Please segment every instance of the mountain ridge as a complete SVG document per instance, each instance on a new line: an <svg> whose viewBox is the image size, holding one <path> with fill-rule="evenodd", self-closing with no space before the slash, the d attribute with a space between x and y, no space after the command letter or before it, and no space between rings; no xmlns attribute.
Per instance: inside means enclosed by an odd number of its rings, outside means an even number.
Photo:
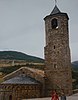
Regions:
<svg viewBox="0 0 78 100"><path fill-rule="evenodd" d="M37 57L26 54L21 52L15 51L0 51L0 60L4 59L5 60L26 60L28 62L42 62L40 63L44 62L44 59Z"/></svg>

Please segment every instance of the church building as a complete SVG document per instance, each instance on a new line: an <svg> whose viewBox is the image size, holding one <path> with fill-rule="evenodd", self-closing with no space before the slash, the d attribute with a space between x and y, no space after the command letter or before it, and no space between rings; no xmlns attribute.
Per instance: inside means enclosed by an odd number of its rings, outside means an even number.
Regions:
<svg viewBox="0 0 78 100"><path fill-rule="evenodd" d="M71 65L71 58L70 54L69 39L69 29L68 22L69 18L67 14L68 13L61 12L58 8L56 4L55 6L51 13L44 18L45 24L45 30L46 44L44 49L45 61L45 66L44 71L36 69L26 67L22 67L19 69L11 73L4 77L4 83L3 81L0 85L0 100L20 100L28 98L36 98L40 97L51 96L52 90L56 90L58 93L63 92L67 95L71 95L72 93L72 82Z"/></svg>

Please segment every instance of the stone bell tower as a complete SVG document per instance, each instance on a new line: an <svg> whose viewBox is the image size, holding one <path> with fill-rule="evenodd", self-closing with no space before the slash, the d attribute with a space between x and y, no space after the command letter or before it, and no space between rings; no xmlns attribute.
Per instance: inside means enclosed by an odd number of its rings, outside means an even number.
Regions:
<svg viewBox="0 0 78 100"><path fill-rule="evenodd" d="M60 92L62 91L67 95L71 95L72 93L72 82L71 65L70 49L69 46L69 35L68 22L69 18L67 14L62 12L58 9L57 5L56 4L53 10L50 15L49 15L44 18L45 22L45 33L46 38L45 55L45 74L46 78L45 81L46 95L48 95L48 97L51 93L52 89L55 89Z"/></svg>

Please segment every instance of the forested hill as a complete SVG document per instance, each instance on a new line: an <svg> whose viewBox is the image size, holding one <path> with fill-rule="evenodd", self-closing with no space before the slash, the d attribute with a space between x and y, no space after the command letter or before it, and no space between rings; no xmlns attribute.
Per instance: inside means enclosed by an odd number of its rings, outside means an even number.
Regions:
<svg viewBox="0 0 78 100"><path fill-rule="evenodd" d="M10 60L26 60L28 62L35 62L40 63L38 62L43 63L44 61L44 60L40 58L34 56L28 55L24 53L16 51L0 51L0 61L1 59Z"/></svg>
<svg viewBox="0 0 78 100"><path fill-rule="evenodd" d="M74 61L73 63L72 61L72 68L76 71L78 71L78 61Z"/></svg>

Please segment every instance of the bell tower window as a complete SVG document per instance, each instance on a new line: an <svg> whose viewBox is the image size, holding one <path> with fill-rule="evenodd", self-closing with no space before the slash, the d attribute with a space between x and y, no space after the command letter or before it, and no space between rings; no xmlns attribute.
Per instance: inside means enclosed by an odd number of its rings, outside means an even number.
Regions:
<svg viewBox="0 0 78 100"><path fill-rule="evenodd" d="M58 27L58 22L56 18L52 19L51 23L52 29L57 29Z"/></svg>

